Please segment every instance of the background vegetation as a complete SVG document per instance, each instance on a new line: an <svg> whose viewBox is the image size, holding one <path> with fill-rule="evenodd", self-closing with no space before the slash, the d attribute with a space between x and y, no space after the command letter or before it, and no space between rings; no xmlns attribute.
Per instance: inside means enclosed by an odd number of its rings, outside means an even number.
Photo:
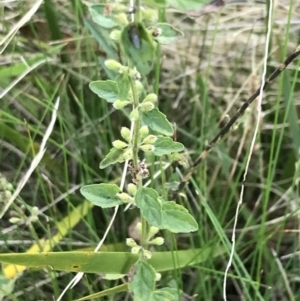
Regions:
<svg viewBox="0 0 300 301"><path fill-rule="evenodd" d="M57 120L43 159L26 184L19 197L1 220L1 252L24 252L40 238L51 238L57 233L57 225L84 201L78 190L84 184L99 182L119 183L123 166L99 170L99 162L111 147L111 142L119 138L120 126L129 125L124 112L114 110L89 90L89 81L110 77L103 63L106 58L117 58L118 53L112 49L108 35L92 22L87 10L86 2L78 0L63 1L45 0L26 24L13 34L9 43L1 43L0 94L0 173L15 187L28 169L36 153L49 123L55 98L59 95L61 100ZM228 300L300 300L299 273L299 170L300 129L299 124L300 84L298 74L300 60L293 63L265 92L263 102L263 116L247 179L243 205L239 215L235 258L228 282ZM161 72L159 88L159 107L177 127L177 139L186 146L186 160L190 162L198 156L206 142L212 139L227 119L260 85L268 16L269 1L226 1L222 9L192 18L171 8L161 12L163 18L185 33L185 37L172 46L161 47ZM221 300L224 272L229 256L229 242L247 156L254 129L256 112L254 104L235 130L230 132L226 140L218 144L194 175L187 190L181 193L180 201L192 212L199 224L199 232L191 234L171 236L167 233L163 234L167 242L164 249L182 249L226 246L222 256L209 258L200 265L163 274L163 281L168 285L177 282L188 295L198 294L195 300ZM268 75L300 44L300 2L291 0L283 0L274 2L271 42L268 65ZM15 283L13 294L5 300L52 300L59 295L74 275L46 270L26 270ZM80 220L52 250L56 251L95 247L103 235L113 211L93 208L80 216ZM33 1L1 1L1 35L3 39L20 19L30 11ZM121 210L105 243L115 249L115 244L122 244L128 236L134 236L130 228L138 216L135 210ZM101 280L101 276L89 274L73 289L68 291L65 300L73 300L118 284ZM35 224L27 223L33 206L37 206L43 213ZM161 162L152 161L151 175L169 162L167 157ZM165 173L166 180L170 179L175 169L169 166ZM22 218L18 226L8 221L12 216ZM153 179L151 187L159 189L161 182ZM116 295L113 300L127 300L125 295Z"/></svg>

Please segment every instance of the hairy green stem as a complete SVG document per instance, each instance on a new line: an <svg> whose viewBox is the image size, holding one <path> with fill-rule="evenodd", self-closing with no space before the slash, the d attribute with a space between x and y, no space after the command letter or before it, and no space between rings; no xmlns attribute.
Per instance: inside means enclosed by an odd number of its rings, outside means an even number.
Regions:
<svg viewBox="0 0 300 301"><path fill-rule="evenodd" d="M139 130L141 126L140 118L138 118L138 119L134 121L133 130L133 137L132 141L133 149L133 164L136 171L140 170L139 169L138 154L139 131ZM147 246L147 225L146 221L142 215L141 213L141 221L142 225L141 234L141 246L145 249ZM133 80L131 82L131 86L133 97L133 110L138 108L139 104L139 99L135 84ZM138 188L142 186L142 180L139 180L138 185L137 183ZM143 259L143 255L141 252L141 258L139 259Z"/></svg>

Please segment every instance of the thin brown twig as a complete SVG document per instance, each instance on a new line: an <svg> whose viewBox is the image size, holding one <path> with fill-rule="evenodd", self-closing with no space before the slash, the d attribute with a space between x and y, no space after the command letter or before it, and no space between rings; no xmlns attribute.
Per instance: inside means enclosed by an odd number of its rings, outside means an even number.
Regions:
<svg viewBox="0 0 300 301"><path fill-rule="evenodd" d="M197 168L206 157L213 148L221 139L225 137L235 123L244 113L249 106L259 95L261 90L261 85L243 104L237 111L234 115L219 132L204 148L204 149L198 158L194 162L190 169L184 176L178 187L178 189L174 192L173 197L176 197L180 191L184 188L186 184L190 179L192 175ZM286 67L300 55L300 44L293 53L289 55L273 73L267 78L263 87L263 91L276 77L278 77L280 73L286 69Z"/></svg>

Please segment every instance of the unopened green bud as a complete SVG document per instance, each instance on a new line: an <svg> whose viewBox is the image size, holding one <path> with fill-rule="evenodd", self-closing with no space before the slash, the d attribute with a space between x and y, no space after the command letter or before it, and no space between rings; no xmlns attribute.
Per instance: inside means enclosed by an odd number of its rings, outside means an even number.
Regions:
<svg viewBox="0 0 300 301"><path fill-rule="evenodd" d="M138 80L135 81L136 90L138 94L139 96L143 90L143 86L141 82Z"/></svg>
<svg viewBox="0 0 300 301"><path fill-rule="evenodd" d="M136 225L136 228L141 234L142 230L142 223L140 222L139 221Z"/></svg>
<svg viewBox="0 0 300 301"><path fill-rule="evenodd" d="M140 108L142 112L146 112L150 111L154 109L154 104L152 102L148 101L149 102L144 102L139 105Z"/></svg>
<svg viewBox="0 0 300 301"><path fill-rule="evenodd" d="M144 144L154 144L157 139L157 136L153 135L149 135L141 142Z"/></svg>
<svg viewBox="0 0 300 301"><path fill-rule="evenodd" d="M122 157L123 160L131 160L133 156L133 153L132 148L128 148L124 153Z"/></svg>
<svg viewBox="0 0 300 301"><path fill-rule="evenodd" d="M142 126L139 130L139 135L140 139L141 139L145 138L148 134L149 133L149 129L148 126Z"/></svg>
<svg viewBox="0 0 300 301"><path fill-rule="evenodd" d="M38 215L40 212L39 208L37 206L33 206L31 209L31 215Z"/></svg>
<svg viewBox="0 0 300 301"><path fill-rule="evenodd" d="M129 71L129 75L132 79L137 80L141 79L141 75L136 69L135 67L134 69L130 69Z"/></svg>
<svg viewBox="0 0 300 301"><path fill-rule="evenodd" d="M134 196L136 194L137 190L136 184L135 186L133 183L129 183L131 184L128 184L127 189L130 194Z"/></svg>
<svg viewBox="0 0 300 301"><path fill-rule="evenodd" d="M130 129L129 129L126 127L122 127L120 132L122 137L128 142L130 142Z"/></svg>
<svg viewBox="0 0 300 301"><path fill-rule="evenodd" d="M33 223L38 221L39 219L37 215L34 215L30 217L30 222L32 222Z"/></svg>
<svg viewBox="0 0 300 301"><path fill-rule="evenodd" d="M123 65L118 62L117 61L112 59L109 59L105 61L105 64L108 69L116 71L120 72L118 71L123 68Z"/></svg>
<svg viewBox="0 0 300 301"><path fill-rule="evenodd" d="M156 103L158 98L157 99L157 95L153 93L151 93L147 95L143 101L143 103L145 102L149 102Z"/></svg>
<svg viewBox="0 0 300 301"><path fill-rule="evenodd" d="M152 255L152 253L151 252L147 250L143 250L143 254L145 258L150 259L151 259Z"/></svg>
<svg viewBox="0 0 300 301"><path fill-rule="evenodd" d="M4 197L7 202L10 198L11 198L12 194L9 190L6 190L4 193Z"/></svg>
<svg viewBox="0 0 300 301"><path fill-rule="evenodd" d="M152 240L148 242L150 243L148 244L157 245L159 246L164 244L164 238L161 237L157 237Z"/></svg>
<svg viewBox="0 0 300 301"><path fill-rule="evenodd" d="M124 142L120 140L116 140L112 142L113 146L118 149L123 149L127 147L128 146L127 143Z"/></svg>
<svg viewBox="0 0 300 301"><path fill-rule="evenodd" d="M139 146L140 149L145 152L152 152L154 150L154 146L150 144L146 144Z"/></svg>
<svg viewBox="0 0 300 301"><path fill-rule="evenodd" d="M10 223L15 224L19 223L21 219L17 217L11 217L9 220Z"/></svg>
<svg viewBox="0 0 300 301"><path fill-rule="evenodd" d="M11 191L13 190L13 185L11 183L7 183L6 188L6 190Z"/></svg>
<svg viewBox="0 0 300 301"><path fill-rule="evenodd" d="M131 253L136 254L138 254L140 252L141 248L140 246L135 246L137 247L133 247L131 250Z"/></svg>
<svg viewBox="0 0 300 301"><path fill-rule="evenodd" d="M151 226L149 230L148 237L149 240L151 238L159 232L159 228L155 227L156 226Z"/></svg>
<svg viewBox="0 0 300 301"><path fill-rule="evenodd" d="M148 22L150 23L156 23L158 19L158 16L157 11L153 9L148 8L146 9L141 10L142 15L144 20L150 21Z"/></svg>
<svg viewBox="0 0 300 301"><path fill-rule="evenodd" d="M131 103L130 101L122 100L116 100L113 104L114 108L118 110L122 109L126 106Z"/></svg>
<svg viewBox="0 0 300 301"><path fill-rule="evenodd" d="M128 23L128 19L125 13L121 13L116 15L115 14L114 18L117 23L119 23L119 25L124 26L126 26Z"/></svg>
<svg viewBox="0 0 300 301"><path fill-rule="evenodd" d="M130 114L129 118L130 118L131 121L135 121L139 119L140 115L139 117L139 113L138 109L134 109Z"/></svg>
<svg viewBox="0 0 300 301"><path fill-rule="evenodd" d="M133 202L133 198L129 195L127 193L121 192L123 193L118 193L117 196L122 202L127 203L131 203Z"/></svg>
<svg viewBox="0 0 300 301"><path fill-rule="evenodd" d="M115 41L120 41L121 35L121 31L119 30L113 30L110 34L110 38Z"/></svg>
<svg viewBox="0 0 300 301"><path fill-rule="evenodd" d="M159 273L155 273L155 281L160 281L161 279L161 274Z"/></svg>
<svg viewBox="0 0 300 301"><path fill-rule="evenodd" d="M136 242L131 238L127 238L126 241L126 245L132 248L133 247L134 247L138 246Z"/></svg>

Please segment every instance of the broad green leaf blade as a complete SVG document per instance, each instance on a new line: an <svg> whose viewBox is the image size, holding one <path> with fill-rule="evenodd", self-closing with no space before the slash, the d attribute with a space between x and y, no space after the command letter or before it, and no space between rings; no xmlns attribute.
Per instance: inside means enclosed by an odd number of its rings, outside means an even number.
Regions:
<svg viewBox="0 0 300 301"><path fill-rule="evenodd" d="M118 23L114 21L112 15L110 15L108 9L108 5L106 4L94 4L96 5L92 5L89 7L89 11L92 17L93 21L102 27L110 29L118 26Z"/></svg>
<svg viewBox="0 0 300 301"><path fill-rule="evenodd" d="M172 125L170 124L165 115L156 108L152 110L147 112L142 112L141 116L142 122L145 126L146 125L153 130L167 136L172 136L174 132Z"/></svg>
<svg viewBox="0 0 300 301"><path fill-rule="evenodd" d="M161 204L158 198L158 193L154 190L150 188L145 187L140 187L135 195L135 203L137 207L141 210L142 214L147 221L153 226L160 228L162 223L162 213Z"/></svg>
<svg viewBox="0 0 300 301"><path fill-rule="evenodd" d="M129 74L123 73L119 75L118 75L116 79L116 81L118 88L119 93L118 94L120 100L127 100L128 94L130 90L130 79L128 75Z"/></svg>
<svg viewBox="0 0 300 301"><path fill-rule="evenodd" d="M183 206L179 205L172 201L167 201L169 202L164 202L162 205L162 215L163 213L162 223L161 227L170 231L174 233L187 233L192 232L198 230L198 225L194 218L188 212Z"/></svg>
<svg viewBox="0 0 300 301"><path fill-rule="evenodd" d="M81 194L88 200L93 203L93 204L102 208L107 208L114 207L123 203L121 201L117 196L116 197L117 193L121 192L120 188L115 184L110 184L100 183L102 184L97 184L87 185L83 186L80 190Z"/></svg>
<svg viewBox="0 0 300 301"><path fill-rule="evenodd" d="M103 169L112 164L114 164L118 162L120 162L120 163L124 161L122 158L123 153L124 155L125 150L123 149L112 148L110 151L100 163L100 169Z"/></svg>
<svg viewBox="0 0 300 301"><path fill-rule="evenodd" d="M143 261L139 261L132 269L136 269L133 278L132 282L129 285L129 289L133 292L135 301L141 301L148 300L151 296L153 293L155 289L155 271L152 266L148 264L149 263Z"/></svg>
<svg viewBox="0 0 300 301"><path fill-rule="evenodd" d="M154 148L153 153L157 156L168 155L166 154L176 153L180 152L184 150L184 148L183 144L180 143L172 140L171 138L164 137L159 137L155 142L154 144Z"/></svg>
<svg viewBox="0 0 300 301"><path fill-rule="evenodd" d="M100 80L98 81L94 81L89 84L90 89L101 98L105 99L107 102L111 103L115 102L118 98L118 88L116 82L109 80L104 81Z"/></svg>
<svg viewBox="0 0 300 301"><path fill-rule="evenodd" d="M158 290L156 291L154 291L149 300L150 301L173 301L178 299L178 295L176 296L173 295L166 291Z"/></svg>
<svg viewBox="0 0 300 301"><path fill-rule="evenodd" d="M122 48L125 54L141 74L146 75L152 70L155 54L155 50L153 40L148 33L142 24L138 23L139 24L130 24L124 28L121 34L121 42Z"/></svg>
<svg viewBox="0 0 300 301"><path fill-rule="evenodd" d="M120 292L127 291L128 289L128 285L127 283L116 286L112 287L113 288L103 290L103 291L88 295L88 296L83 297L79 299L73 300L74 301L80 301L93 300L97 298L103 297L105 296L114 295Z"/></svg>
<svg viewBox="0 0 300 301"><path fill-rule="evenodd" d="M74 251L70 252L57 252L31 253L20 253L0 254L0 262L37 268L50 267L54 270L78 272L91 273L124 274L127 274L132 266L138 261L139 255L128 252L97 252L95 253L91 251L87 252L79 252ZM174 258L176 258L176 268L195 265L224 253L224 248L214 246L212 247L207 247L204 249L192 249L181 251L159 252L154 252L151 259L147 262L158 272L168 271L174 269Z"/></svg>
<svg viewBox="0 0 300 301"><path fill-rule="evenodd" d="M180 38L181 38L185 35L182 32L176 29L169 24L167 23L157 23L154 27L153 25L153 30L156 31L158 30L160 33L159 35L155 37L155 40L159 42L157 43L164 44L169 44L174 42Z"/></svg>

